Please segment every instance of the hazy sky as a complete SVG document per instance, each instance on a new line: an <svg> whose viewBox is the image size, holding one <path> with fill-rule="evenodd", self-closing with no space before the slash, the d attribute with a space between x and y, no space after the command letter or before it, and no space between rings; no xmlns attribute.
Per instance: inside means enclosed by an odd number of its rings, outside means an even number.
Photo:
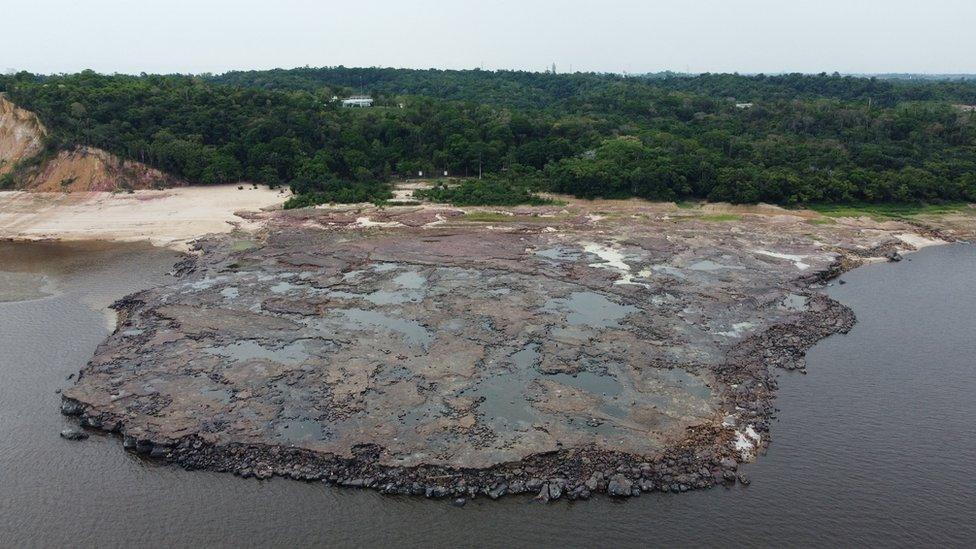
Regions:
<svg viewBox="0 0 976 549"><path fill-rule="evenodd" d="M561 73L570 69L619 72L684 71L774 72L793 71L976 73L976 0L486 0L482 1L386 0L303 1L291 0L0 0L0 71L14 69L38 72L74 72L88 67L101 72L218 72L235 69L334 65L542 70L554 61Z"/></svg>

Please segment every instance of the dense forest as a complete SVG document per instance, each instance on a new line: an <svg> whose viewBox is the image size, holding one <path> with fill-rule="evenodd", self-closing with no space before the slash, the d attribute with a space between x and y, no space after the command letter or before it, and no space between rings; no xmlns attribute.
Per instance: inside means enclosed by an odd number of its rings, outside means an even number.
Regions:
<svg viewBox="0 0 976 549"><path fill-rule="evenodd" d="M924 202L976 200L976 111L976 81L882 79L827 75L662 75L551 74L522 72L365 69L334 67L186 76L81 74L45 76L22 73L0 77L0 90L20 105L36 112L51 131L50 149L94 145L200 184L246 181L290 185L300 195L291 205L374 200L388 197L390 180L416 175L485 176L460 188L435 190L430 197L462 202L537 202L536 191L546 190L586 197L639 197L668 200L699 199L796 204L823 202ZM362 92L374 95L376 107L344 110L335 99Z"/></svg>

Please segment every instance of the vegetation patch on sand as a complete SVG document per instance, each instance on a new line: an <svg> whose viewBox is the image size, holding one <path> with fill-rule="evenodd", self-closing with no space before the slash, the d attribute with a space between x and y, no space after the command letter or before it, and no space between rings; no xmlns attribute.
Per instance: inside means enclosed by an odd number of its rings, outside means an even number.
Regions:
<svg viewBox="0 0 976 549"><path fill-rule="evenodd" d="M973 211L972 207L963 201L939 204L884 203L816 204L809 205L810 209L830 218L851 217L869 217L877 221L883 221L895 219L905 219L923 215L940 215Z"/></svg>
<svg viewBox="0 0 976 549"><path fill-rule="evenodd" d="M709 214L698 217L703 221L720 222L729 222L740 221L742 218L742 216L738 214Z"/></svg>
<svg viewBox="0 0 976 549"><path fill-rule="evenodd" d="M720 222L734 222L742 220L742 214L724 213L717 213L715 214L701 214L681 215L674 218L677 221L691 221Z"/></svg>

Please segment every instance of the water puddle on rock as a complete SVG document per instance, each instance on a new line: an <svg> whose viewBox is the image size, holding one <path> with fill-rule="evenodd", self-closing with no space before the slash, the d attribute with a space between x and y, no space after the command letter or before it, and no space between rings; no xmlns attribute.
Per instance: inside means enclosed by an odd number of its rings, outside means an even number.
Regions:
<svg viewBox="0 0 976 549"><path fill-rule="evenodd" d="M789 293L781 302L781 306L787 310L792 311L802 311L806 309L808 298L805 296L799 294Z"/></svg>
<svg viewBox="0 0 976 549"><path fill-rule="evenodd" d="M427 285L427 277L415 271L407 271L397 274L391 281L397 289L380 289L367 293L358 293L342 290L332 290L325 293L330 297L341 299L363 299L375 305L397 305L407 303L416 303L425 299L423 290ZM396 269L397 264L391 263L382 263L373 267L373 271L382 273L389 272ZM343 277L345 281L354 281L362 271L354 271ZM389 287L389 282L383 284Z"/></svg>
<svg viewBox="0 0 976 549"><path fill-rule="evenodd" d="M681 388L684 391L702 400L707 400L711 399L712 391L710 387L699 377L685 370L678 368L671 369L654 369L652 375L665 382Z"/></svg>
<svg viewBox="0 0 976 549"><path fill-rule="evenodd" d="M279 348L271 348L263 346L252 340L242 340L229 345L208 347L203 349L207 353L240 361L256 359L262 359L287 365L295 365L301 363L309 357L303 341L299 340Z"/></svg>
<svg viewBox="0 0 976 549"><path fill-rule="evenodd" d="M417 290L425 287L427 281L426 277L415 271L408 271L397 275L393 280L394 283L403 288Z"/></svg>
<svg viewBox="0 0 976 549"><path fill-rule="evenodd" d="M532 376L524 372L507 372L482 379L473 387L460 393L476 400L483 399L477 406L477 412L483 421L499 432L504 432L510 430L524 430L538 419L539 413L531 407L531 403L527 399L525 393Z"/></svg>
<svg viewBox="0 0 976 549"><path fill-rule="evenodd" d="M537 250L533 253L536 255L555 262L567 262L578 261L582 256L580 252L563 246L557 246L545 249Z"/></svg>
<svg viewBox="0 0 976 549"><path fill-rule="evenodd" d="M419 346L426 349L433 337L429 330L419 323L389 316L378 312L360 309L344 309L336 312L344 317L346 321L354 325L359 329L365 330L379 328L383 330L395 332L403 336L408 344Z"/></svg>
<svg viewBox="0 0 976 549"><path fill-rule="evenodd" d="M722 270L741 270L744 268L740 266L733 266L725 265L709 260L701 260L689 265L688 268L692 270L706 272L712 272Z"/></svg>
<svg viewBox="0 0 976 549"><path fill-rule="evenodd" d="M584 326L600 328L619 327L619 322L629 315L638 312L637 307L617 303L600 294L592 292L573 292L568 298L552 298L544 305L544 310L548 312L565 312L567 322L574 326Z"/></svg>
<svg viewBox="0 0 976 549"><path fill-rule="evenodd" d="M321 425L318 421L310 419L289 419L277 422L274 426L275 437L281 440L291 442L298 442L316 440L322 440L326 437Z"/></svg>
<svg viewBox="0 0 976 549"><path fill-rule="evenodd" d="M269 288L272 293L279 294L287 294L295 291L302 290L308 290L307 286L296 284L286 281L282 281L277 283Z"/></svg>
<svg viewBox="0 0 976 549"><path fill-rule="evenodd" d="M510 368L500 367L498 372L481 379L472 387L464 390L459 394L478 401L477 414L483 422L500 432L508 430L524 430L550 415L533 407L533 385L539 382L552 382L579 390L596 397L602 401L599 410L605 414L622 420L627 417L627 412L616 402L625 389L614 376L585 370L575 374L560 373L544 374L536 369L540 356L537 344L531 344L509 356ZM567 417L569 423L591 420L587 417ZM588 428L595 429L604 423L587 423Z"/></svg>

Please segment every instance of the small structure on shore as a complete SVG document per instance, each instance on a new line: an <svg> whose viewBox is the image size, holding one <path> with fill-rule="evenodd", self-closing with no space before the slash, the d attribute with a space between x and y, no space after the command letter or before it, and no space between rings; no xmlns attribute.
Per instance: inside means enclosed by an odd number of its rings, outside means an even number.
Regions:
<svg viewBox="0 0 976 549"><path fill-rule="evenodd" d="M372 107L374 102L373 98L367 95L354 95L342 100L342 106L349 108L365 108Z"/></svg>

